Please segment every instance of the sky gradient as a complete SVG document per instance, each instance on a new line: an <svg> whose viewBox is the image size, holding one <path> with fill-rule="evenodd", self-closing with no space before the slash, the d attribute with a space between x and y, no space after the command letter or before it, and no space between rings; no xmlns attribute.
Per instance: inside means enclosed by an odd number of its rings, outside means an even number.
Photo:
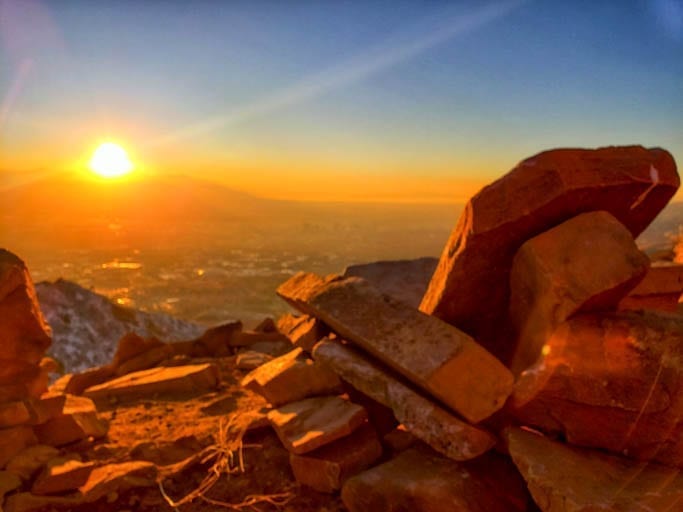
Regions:
<svg viewBox="0 0 683 512"><path fill-rule="evenodd" d="M189 174L262 196L309 200L461 201L526 157L552 147L639 144L664 147L683 163L683 0L435 2L193 1L0 1L0 186L81 167L99 142L110 138L123 144L141 173Z"/></svg>

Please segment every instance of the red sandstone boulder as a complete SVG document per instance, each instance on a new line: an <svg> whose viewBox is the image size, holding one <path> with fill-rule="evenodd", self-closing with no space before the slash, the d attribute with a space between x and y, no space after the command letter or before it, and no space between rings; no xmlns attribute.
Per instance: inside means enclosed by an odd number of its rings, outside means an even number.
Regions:
<svg viewBox="0 0 683 512"><path fill-rule="evenodd" d="M546 344L545 356L519 378L508 406L521 423L554 434L562 434L571 444L604 449L643 461L656 461L683 469L683 317L656 312L620 312L578 315L560 326Z"/></svg>
<svg viewBox="0 0 683 512"><path fill-rule="evenodd" d="M574 149L558 149L544 152L522 161L508 174L483 189L469 201L443 252L439 263L419 309L462 329L495 354L504 353L508 338L500 335L500 328L509 306L509 275L514 255L525 241L583 212L602 210L609 212L628 228L634 237L644 230L674 195L680 183L673 157L663 149L648 149L638 146L601 148L596 150Z"/></svg>

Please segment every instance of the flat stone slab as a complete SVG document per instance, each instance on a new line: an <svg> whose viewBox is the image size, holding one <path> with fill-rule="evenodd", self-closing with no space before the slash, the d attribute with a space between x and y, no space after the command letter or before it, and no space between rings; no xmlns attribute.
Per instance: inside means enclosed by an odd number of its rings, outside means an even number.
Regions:
<svg viewBox="0 0 683 512"><path fill-rule="evenodd" d="M268 413L268 419L283 444L291 453L298 454L307 453L348 435L365 423L368 416L362 407L336 396L322 397L310 398L285 405Z"/></svg>
<svg viewBox="0 0 683 512"><path fill-rule="evenodd" d="M489 454L477 460L464 463L454 461L424 450L408 449L392 460L361 473L347 480L343 487L341 497L344 504L350 512L390 512L399 511L424 512L521 512L526 510L528 500L524 483L510 462L501 456Z"/></svg>
<svg viewBox="0 0 683 512"><path fill-rule="evenodd" d="M570 444L600 448L643 461L653 460L683 469L683 317L661 312L618 312L610 313L577 315L559 327L547 343L544 357L534 366L522 374L508 403L509 410L525 425L553 434L562 434Z"/></svg>
<svg viewBox="0 0 683 512"><path fill-rule="evenodd" d="M683 504L683 475L679 470L653 464L641 464L595 451L575 448L552 441L537 434L515 428L505 431L511 457L527 482L530 492L542 512L592 512L596 511L615 512L672 512L680 509Z"/></svg>
<svg viewBox="0 0 683 512"><path fill-rule="evenodd" d="M276 407L284 404L301 400L308 397L341 393L341 382L335 373L315 362L305 357L301 348L297 348L289 353L272 360L260 366L247 375L240 384L245 387L261 395L271 404Z"/></svg>
<svg viewBox="0 0 683 512"><path fill-rule="evenodd" d="M546 341L558 325L578 311L592 311L615 310L620 301L643 279L650 265L649 258L638 249L630 232L611 214L601 211L581 214L527 241L520 247L513 260L510 277L510 319L517 337L516 343L510 343L510 368L516 376L537 360ZM508 360L508 354L500 353L501 359Z"/></svg>
<svg viewBox="0 0 683 512"><path fill-rule="evenodd" d="M290 454L290 465L297 481L320 492L331 493L340 489L345 480L370 466L382 456L382 447L372 426L366 423L348 436L303 455Z"/></svg>
<svg viewBox="0 0 683 512"><path fill-rule="evenodd" d="M59 494L76 490L82 486L88 481L90 474L96 466L94 462L83 462L76 460L64 460L61 458L50 460L44 469L34 482L31 488L32 493L38 495L44 495Z"/></svg>
<svg viewBox="0 0 683 512"><path fill-rule="evenodd" d="M398 421L402 423L407 430L439 452L455 460L468 460L479 456L494 446L497 439L486 431L468 424L416 392L389 374L353 348L332 340L323 340L314 349L314 358L328 366L336 372L347 382L376 401L392 409Z"/></svg>
<svg viewBox="0 0 683 512"><path fill-rule="evenodd" d="M628 228L634 238L646 228L674 195L680 183L674 158L664 149L647 149L639 146L593 149L557 149L543 152L524 160L506 175L484 188L469 200L442 253L439 263L421 304L420 309L464 330L493 353L498 354L510 340L507 336L501 336L501 320L507 313L509 305L509 274L514 255L524 242L581 213L602 210L607 211Z"/></svg>
<svg viewBox="0 0 683 512"><path fill-rule="evenodd" d="M299 273L280 286L276 292L296 308L321 320L344 338L356 344L472 422L479 422L500 409L511 392L513 379L512 374L501 363L466 334L434 317L426 315L397 300L382 294L361 278L332 276L322 278L313 274Z"/></svg>
<svg viewBox="0 0 683 512"><path fill-rule="evenodd" d="M344 277L359 277L365 279L384 294L388 295L417 309L422 300L439 260L433 257L424 257L412 260L379 261L365 264L352 265L346 268L343 274Z"/></svg>
<svg viewBox="0 0 683 512"><path fill-rule="evenodd" d="M82 394L94 400L100 400L112 398L133 398L157 394L168 394L201 393L217 387L219 383L219 372L217 367L212 363L167 367L158 367L131 373L104 383L87 388Z"/></svg>

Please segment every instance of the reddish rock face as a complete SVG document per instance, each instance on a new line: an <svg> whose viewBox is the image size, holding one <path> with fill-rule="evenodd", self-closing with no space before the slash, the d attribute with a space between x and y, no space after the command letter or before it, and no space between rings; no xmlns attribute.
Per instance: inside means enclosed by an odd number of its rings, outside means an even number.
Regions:
<svg viewBox="0 0 683 512"><path fill-rule="evenodd" d="M502 457L492 454L488 454L474 461L460 463L439 456L427 450L408 449L390 461L350 478L342 488L342 501L351 512L437 512L441 511L460 512L521 512L526 510L528 499L524 484L510 462Z"/></svg>
<svg viewBox="0 0 683 512"><path fill-rule="evenodd" d="M438 399L473 423L481 421L501 408L511 391L513 378L510 372L494 357L463 332L433 317L424 314L404 303L382 294L363 279L334 276L323 277L303 272L292 277L278 288L277 293L296 308L321 320L339 335L360 347Z"/></svg>
<svg viewBox="0 0 683 512"><path fill-rule="evenodd" d="M521 376L508 405L513 414L524 424L551 433L562 433L570 444L601 448L640 460L651 460L683 468L683 317L653 312L620 312L578 315L558 328L548 342L545 357Z"/></svg>
<svg viewBox="0 0 683 512"><path fill-rule="evenodd" d="M16 256L8 251L0 248L0 343L3 358L19 360L34 364L38 364L51 343L51 332L41 313L32 281L24 262Z"/></svg>
<svg viewBox="0 0 683 512"><path fill-rule="evenodd" d="M539 435L519 429L509 429L505 434L512 459L522 474L535 501L542 512L596 512L600 511L659 512L671 512L680 510L683 499L683 476L678 470L654 464L643 465L596 451L575 448L552 441Z"/></svg>
<svg viewBox="0 0 683 512"><path fill-rule="evenodd" d="M495 354L509 341L504 335L499 341L500 326L507 313L509 296L509 274L514 255L525 241L583 212L602 210L609 212L628 228L634 237L644 230L673 196L680 183L673 157L665 150L632 146L599 148L595 150L560 149L543 152L521 162L510 173L483 189L469 201L441 256L439 263L419 309L462 329Z"/></svg>
<svg viewBox="0 0 683 512"><path fill-rule="evenodd" d="M579 310L615 310L619 302L643 278L649 267L649 258L638 249L629 231L609 213L600 211L581 214L525 242L514 257L510 277L510 320L517 337L516 343L510 343L510 369L517 375L536 361L545 342L557 326ZM507 354L498 353L500 359L507 359Z"/></svg>
<svg viewBox="0 0 683 512"><path fill-rule="evenodd" d="M630 309L634 310L645 309L676 312L679 300L683 291L683 264L664 262L658 262L653 264L642 281L619 304L619 309Z"/></svg>

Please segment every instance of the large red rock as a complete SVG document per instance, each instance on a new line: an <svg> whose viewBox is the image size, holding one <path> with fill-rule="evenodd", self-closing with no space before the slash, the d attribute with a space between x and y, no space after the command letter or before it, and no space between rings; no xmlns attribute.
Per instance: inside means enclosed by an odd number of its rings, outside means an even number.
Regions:
<svg viewBox="0 0 683 512"><path fill-rule="evenodd" d="M629 231L608 212L599 211L581 214L525 242L514 257L510 277L510 320L517 338L516 342L510 344L510 368L514 374L518 374L536 361L547 339L557 326L578 311L603 310L615 310L620 300L628 294L645 275L649 267L649 258L638 249ZM499 357L507 361L507 354L498 353Z"/></svg>
<svg viewBox="0 0 683 512"><path fill-rule="evenodd" d="M3 359L15 359L38 364L51 343L51 331L44 319L38 303L34 287L27 268L23 261L15 255L4 249L0 249L0 345Z"/></svg>
<svg viewBox="0 0 683 512"><path fill-rule="evenodd" d="M420 309L462 329L495 354L503 352L510 339L500 335L501 324L507 313L509 297L509 275L514 255L525 241L583 212L602 210L609 212L628 228L634 238L648 226L675 193L680 183L674 160L664 149L648 149L638 146L601 148L596 150L576 149L558 149L544 152L522 161L508 174L483 189L468 202L442 253L440 261L421 304Z"/></svg>
<svg viewBox="0 0 683 512"><path fill-rule="evenodd" d="M542 512L672 512L680 510L683 505L683 476L679 470L653 464L640 464L596 451L575 448L552 441L537 434L519 429L508 429L505 435L511 457L522 474L535 501Z"/></svg>
<svg viewBox="0 0 683 512"><path fill-rule="evenodd" d="M495 445L497 439L485 430L468 424L414 390L384 370L358 351L331 340L323 340L315 347L314 358L333 369L347 382L380 403L392 409L396 417L407 430L439 452L455 460L467 460L480 456Z"/></svg>
<svg viewBox="0 0 683 512"><path fill-rule="evenodd" d="M644 278L619 305L619 309L649 309L676 312L679 300L683 291L683 264L667 262L657 262L652 265Z"/></svg>
<svg viewBox="0 0 683 512"><path fill-rule="evenodd" d="M445 458L425 450L409 449L387 462L352 477L344 484L341 497L344 504L350 512L438 512L442 511L457 512L522 512L527 509L528 497L523 482L509 461L497 454L488 454L472 461L458 462Z"/></svg>
<svg viewBox="0 0 683 512"><path fill-rule="evenodd" d="M683 317L664 313L648 312L620 312L578 315L560 326L547 343L544 356L537 364L521 375L508 406L521 423L554 434L562 434L571 444L604 449L643 461L651 460L683 468Z"/></svg>
<svg viewBox="0 0 683 512"><path fill-rule="evenodd" d="M276 292L295 307L303 312L317 317L341 336L359 346L472 422L479 422L500 409L511 392L513 376L501 363L466 334L434 317L426 315L404 303L382 294L363 279L352 277L329 276L322 278L313 274L299 273L280 286Z"/></svg>
<svg viewBox="0 0 683 512"><path fill-rule="evenodd" d="M37 444L37 439L32 428L23 425L0 429L0 469L4 468L7 463L15 456L28 447Z"/></svg>

